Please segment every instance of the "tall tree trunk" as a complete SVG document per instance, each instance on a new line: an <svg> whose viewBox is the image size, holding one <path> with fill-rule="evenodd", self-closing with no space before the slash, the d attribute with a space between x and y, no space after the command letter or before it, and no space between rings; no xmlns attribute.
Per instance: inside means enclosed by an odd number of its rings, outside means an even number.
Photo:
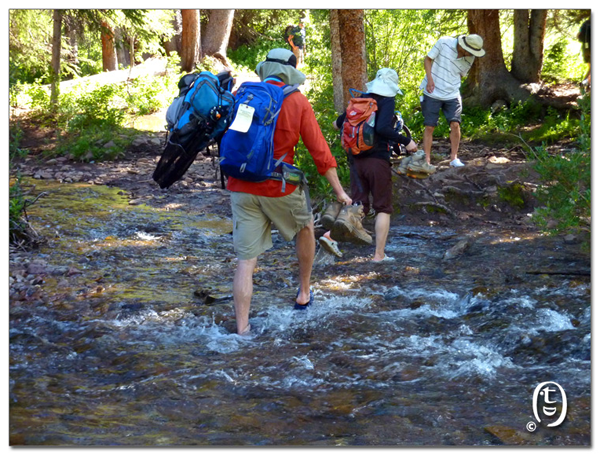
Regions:
<svg viewBox="0 0 600 455"><path fill-rule="evenodd" d="M78 44L77 29L69 24L65 24L66 34L68 38L68 42L70 49L68 58L70 63L75 66L79 66L78 51Z"/></svg>
<svg viewBox="0 0 600 455"><path fill-rule="evenodd" d="M120 27L116 29L115 33L116 49L118 62L125 68L129 67L131 64L131 60L130 55L128 51L129 47L129 43L127 42L128 36L124 35Z"/></svg>
<svg viewBox="0 0 600 455"><path fill-rule="evenodd" d="M367 81L367 74L366 53L364 23L364 10L346 10L342 9L338 10L339 28L344 39L340 39L344 106L349 102L350 98L349 88L361 90L365 90L365 85Z"/></svg>
<svg viewBox="0 0 600 455"><path fill-rule="evenodd" d="M181 54L180 52L182 70L186 72L193 72L195 65L199 60L201 50L200 45L200 15L199 10L194 10L187 9L181 10L182 18L182 37Z"/></svg>
<svg viewBox="0 0 600 455"><path fill-rule="evenodd" d="M207 24L203 42L203 55L212 56L217 56L222 60L226 59L228 43L232 28L235 10L231 9L214 9L209 11ZM224 63L227 64L226 60Z"/></svg>
<svg viewBox="0 0 600 455"><path fill-rule="evenodd" d="M464 106L490 107L496 100L503 100L509 104L513 101L520 100L524 101L531 93L521 85L510 73L505 65L502 50L498 10L468 10L467 20L469 33L475 33L481 36L484 42L483 46L486 52L484 57L475 59L475 62L469 73L467 81L467 87L463 94Z"/></svg>
<svg viewBox="0 0 600 455"><path fill-rule="evenodd" d="M181 11L175 10L173 13L173 18L171 22L175 33L170 39L163 44L163 45L168 56L173 52L181 53L181 40L182 24Z"/></svg>
<svg viewBox="0 0 600 455"><path fill-rule="evenodd" d="M58 100L60 84L60 75L62 30L62 10L55 9L53 12L53 28L52 51L52 55L51 64L52 68L51 85L51 104L55 113L58 107Z"/></svg>
<svg viewBox="0 0 600 455"><path fill-rule="evenodd" d="M527 83L540 83L543 60L544 42L547 14L547 10L543 10L539 9L530 11L526 9L518 9L514 11L514 44L511 73L517 80Z"/></svg>
<svg viewBox="0 0 600 455"><path fill-rule="evenodd" d="M330 26L332 62L333 92L334 107L337 113L341 113L345 110L342 74L342 66L340 40L338 10L332 9L334 10L330 10Z"/></svg>
<svg viewBox="0 0 600 455"><path fill-rule="evenodd" d="M117 58L115 46L114 30L107 22L103 22L102 25L101 39L102 41L102 51L103 71L114 71L118 69Z"/></svg>

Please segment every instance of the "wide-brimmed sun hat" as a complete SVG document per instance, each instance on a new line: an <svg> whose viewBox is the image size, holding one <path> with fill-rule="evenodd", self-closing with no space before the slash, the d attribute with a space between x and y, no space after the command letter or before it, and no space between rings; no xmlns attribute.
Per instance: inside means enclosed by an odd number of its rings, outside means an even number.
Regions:
<svg viewBox="0 0 600 455"><path fill-rule="evenodd" d="M378 71L376 77L373 81L368 82L366 85L368 93L378 94L379 95L389 97L393 97L398 94L402 94L402 92L398 86L398 76L395 70L388 68L383 68Z"/></svg>
<svg viewBox="0 0 600 455"><path fill-rule="evenodd" d="M476 57L481 57L485 55L485 51L483 49L483 39L479 35L475 34L471 34L467 35L460 35L458 38L458 43L463 49L471 54Z"/></svg>
<svg viewBox="0 0 600 455"><path fill-rule="evenodd" d="M280 48L270 50L267 55L266 59L258 64L255 71L262 81L271 76L275 76L281 78L283 82L289 85L303 84L306 78L303 73L296 69L297 59L295 55L289 50Z"/></svg>

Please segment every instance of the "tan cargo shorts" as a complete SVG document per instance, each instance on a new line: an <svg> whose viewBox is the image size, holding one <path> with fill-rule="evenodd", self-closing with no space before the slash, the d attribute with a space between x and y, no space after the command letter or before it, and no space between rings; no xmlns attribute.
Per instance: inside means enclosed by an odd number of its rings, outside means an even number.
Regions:
<svg viewBox="0 0 600 455"><path fill-rule="evenodd" d="M258 196L241 192L231 192L231 202L233 218L233 238L234 248L238 259L253 259L272 247L271 228L271 222L286 241L292 240L298 232L309 224L312 220L312 213L308 207L306 196L299 185L295 191L288 195L281 197L272 197Z"/></svg>

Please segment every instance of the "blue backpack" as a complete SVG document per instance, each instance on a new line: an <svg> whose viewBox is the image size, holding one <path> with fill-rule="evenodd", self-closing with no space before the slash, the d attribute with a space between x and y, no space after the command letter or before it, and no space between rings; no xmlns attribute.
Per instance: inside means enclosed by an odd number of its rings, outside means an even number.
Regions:
<svg viewBox="0 0 600 455"><path fill-rule="evenodd" d="M167 143L155 170L153 174L153 178L161 188L167 188L182 177L189 168L200 151L206 148L211 141L219 141L228 126L232 117L235 100L231 92L233 78L229 72L223 72L216 75L206 71L199 73L189 74L181 78L178 86L180 90L179 95L172 103L167 110L166 117L168 134Z"/></svg>
<svg viewBox="0 0 600 455"><path fill-rule="evenodd" d="M220 164L222 172L229 176L252 182L260 182L270 179L282 180L282 192L284 192L286 181L297 185L304 181L304 175L299 169L283 161L285 155L278 160L273 158L274 146L273 139L277 120L284 98L297 90L297 86L288 86L280 87L264 82L245 82L240 87L235 96L235 113L233 122L240 111L240 107L246 105L253 109L252 120L248 130L244 132L237 130L233 126L226 131L220 144Z"/></svg>

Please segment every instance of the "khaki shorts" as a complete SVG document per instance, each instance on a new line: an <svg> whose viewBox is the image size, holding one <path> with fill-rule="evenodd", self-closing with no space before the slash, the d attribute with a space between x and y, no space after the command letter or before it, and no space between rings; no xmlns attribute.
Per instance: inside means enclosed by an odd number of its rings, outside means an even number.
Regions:
<svg viewBox="0 0 600 455"><path fill-rule="evenodd" d="M286 241L292 240L299 231L312 222L312 211L309 210L306 197L299 185L294 192L286 196L280 197L272 197L258 196L241 192L231 192L231 202L233 218L233 236L234 248L238 259L253 259L272 247L271 228L271 222Z"/></svg>

